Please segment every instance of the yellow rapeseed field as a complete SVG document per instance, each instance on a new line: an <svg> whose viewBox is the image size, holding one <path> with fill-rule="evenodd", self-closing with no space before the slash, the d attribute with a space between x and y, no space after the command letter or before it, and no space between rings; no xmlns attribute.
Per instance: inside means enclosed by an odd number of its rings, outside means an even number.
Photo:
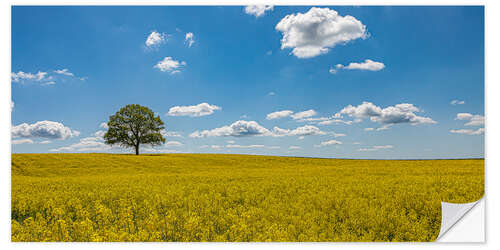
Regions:
<svg viewBox="0 0 500 250"><path fill-rule="evenodd" d="M441 220L440 202L471 202L481 198L484 191L484 159L460 160L352 160L210 154L121 155L117 154L12 154L11 241L434 241L439 232Z"/></svg>

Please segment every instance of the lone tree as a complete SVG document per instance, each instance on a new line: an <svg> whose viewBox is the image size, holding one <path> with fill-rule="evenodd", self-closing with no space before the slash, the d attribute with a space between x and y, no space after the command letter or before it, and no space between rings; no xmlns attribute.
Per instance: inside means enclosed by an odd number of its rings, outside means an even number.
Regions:
<svg viewBox="0 0 500 250"><path fill-rule="evenodd" d="M164 144L165 140L161 134L161 130L164 129L164 124L159 116L155 116L152 110L146 107L135 104L129 104L121 109L109 118L108 129L104 136L105 143L111 145L117 144L123 147L134 147L135 149L136 155L139 155L139 150L140 144L148 144L154 146Z"/></svg>

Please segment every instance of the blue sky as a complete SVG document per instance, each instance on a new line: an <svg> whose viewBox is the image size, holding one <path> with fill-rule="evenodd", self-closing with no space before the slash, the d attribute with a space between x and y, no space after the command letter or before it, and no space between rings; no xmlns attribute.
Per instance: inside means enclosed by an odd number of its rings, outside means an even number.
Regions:
<svg viewBox="0 0 500 250"><path fill-rule="evenodd" d="M53 152L133 152L105 146L101 137L105 127L99 126L121 107L133 103L150 107L166 123L167 145L153 148L144 148L141 152L178 152L235 153L348 158L449 158L484 157L484 9L480 7L373 7L323 6L316 8L300 6L248 7L241 6L211 7L12 7L12 153Z"/></svg>

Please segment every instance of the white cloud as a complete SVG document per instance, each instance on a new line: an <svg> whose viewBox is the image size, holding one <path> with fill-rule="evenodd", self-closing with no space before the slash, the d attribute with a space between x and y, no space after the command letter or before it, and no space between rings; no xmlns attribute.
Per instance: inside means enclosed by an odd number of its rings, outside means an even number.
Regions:
<svg viewBox="0 0 500 250"><path fill-rule="evenodd" d="M329 134L334 137L342 137L346 136L346 134L331 132Z"/></svg>
<svg viewBox="0 0 500 250"><path fill-rule="evenodd" d="M317 112L315 110L311 109L310 110L299 112L292 115L290 116L295 120L299 120L311 117L317 114Z"/></svg>
<svg viewBox="0 0 500 250"><path fill-rule="evenodd" d="M318 8L314 7L305 13L299 13L287 15L277 24L275 28L282 33L281 45L281 49L289 48L293 48L292 53L299 58L310 58L326 53L332 48L339 44L344 44L350 41L355 40L360 38L364 39L368 36L365 25L355 18L349 15L341 16L334 10L327 8Z"/></svg>
<svg viewBox="0 0 500 250"><path fill-rule="evenodd" d="M330 68L329 71L330 74L336 74L337 72L337 70L333 68Z"/></svg>
<svg viewBox="0 0 500 250"><path fill-rule="evenodd" d="M387 125L383 125L383 126L376 129L376 131L390 130L391 128L389 127L393 124L385 124Z"/></svg>
<svg viewBox="0 0 500 250"><path fill-rule="evenodd" d="M340 114L345 114L351 117L354 117L359 119L368 118L373 122L378 122L384 124L390 124L409 123L413 125L422 124L433 124L438 123L428 117L424 117L416 115L415 112L420 112L420 110L412 104L406 103L397 104L394 106L389 106L383 109L377 106L370 102L364 102L357 106L349 105L344 108L340 111Z"/></svg>
<svg viewBox="0 0 500 250"><path fill-rule="evenodd" d="M174 150L163 148L143 147L145 148L140 149L144 152L149 153L188 153L186 152L181 151L177 150Z"/></svg>
<svg viewBox="0 0 500 250"><path fill-rule="evenodd" d="M277 146L267 146L258 144L254 145L245 145L229 144L230 145L226 145L226 148L247 149L261 148L272 149L278 149L281 147Z"/></svg>
<svg viewBox="0 0 500 250"><path fill-rule="evenodd" d="M327 133L314 126L310 125L306 125L292 130L288 129L283 129L278 127L274 127L273 130L273 136L307 136L322 135L326 135Z"/></svg>
<svg viewBox="0 0 500 250"><path fill-rule="evenodd" d="M58 70L53 71L57 74L59 74L73 77L74 75L73 73L69 72L69 70L65 68L66 69Z"/></svg>
<svg viewBox="0 0 500 250"><path fill-rule="evenodd" d="M268 94L269 96L273 96L277 94L274 92L269 92Z"/></svg>
<svg viewBox="0 0 500 250"><path fill-rule="evenodd" d="M271 5L249 5L244 8L245 13L250 15L254 15L255 17L259 17L264 15L266 11L270 11L273 10L273 6Z"/></svg>
<svg viewBox="0 0 500 250"><path fill-rule="evenodd" d="M315 123L323 121L327 121L331 119L327 117L310 117L308 118L304 118L296 119L297 122L308 122Z"/></svg>
<svg viewBox="0 0 500 250"><path fill-rule="evenodd" d="M367 59L363 62L359 63L352 62L350 63L346 66L339 64L336 65L337 71L338 69L342 69L355 70L353 69L359 70L378 71L383 69L386 67L383 63L370 60L371 59ZM330 71L332 70L331 68Z"/></svg>
<svg viewBox="0 0 500 250"><path fill-rule="evenodd" d="M80 151L78 152L85 151L107 151L111 149L111 146L105 144L102 140L102 138L96 137L85 137L87 138L82 138L78 143L72 144L73 145L63 147L51 149L50 151L54 152L67 151Z"/></svg>
<svg viewBox="0 0 500 250"><path fill-rule="evenodd" d="M361 148L357 150L359 151L377 151L383 149L391 149L394 147L391 145L383 145L381 146L373 146L366 148Z"/></svg>
<svg viewBox="0 0 500 250"><path fill-rule="evenodd" d="M456 119L461 120L470 120L473 116L472 114L468 113L459 113L456 115Z"/></svg>
<svg viewBox="0 0 500 250"><path fill-rule="evenodd" d="M12 127L12 137L17 138L17 137L28 138L39 138L58 139L62 139L62 140L79 135L79 131L72 130L61 123L52 121L39 121L33 124L23 123L19 125Z"/></svg>
<svg viewBox="0 0 500 250"><path fill-rule="evenodd" d="M188 44L188 47L190 47L195 43L194 38L194 34L191 32L189 32L185 34L185 42L189 43Z"/></svg>
<svg viewBox="0 0 500 250"><path fill-rule="evenodd" d="M228 144L232 144L237 143L233 140L228 140L227 142Z"/></svg>
<svg viewBox="0 0 500 250"><path fill-rule="evenodd" d="M107 123L103 122L101 123L100 123L99 127L101 128L108 129L108 127Z"/></svg>
<svg viewBox="0 0 500 250"><path fill-rule="evenodd" d="M364 128L364 131L372 131L375 129L370 127L368 128Z"/></svg>
<svg viewBox="0 0 500 250"><path fill-rule="evenodd" d="M95 137L98 137L103 139L106 132L107 131L100 130L98 132L97 130L94 134Z"/></svg>
<svg viewBox="0 0 500 250"><path fill-rule="evenodd" d="M342 143L341 141L333 140L327 140L329 141L324 141L319 144L320 145L315 145L316 147L320 147L332 145L341 145Z"/></svg>
<svg viewBox="0 0 500 250"><path fill-rule="evenodd" d="M278 119L282 118L287 117L293 114L293 111L289 110L281 110L283 111L278 111L267 114L266 118L267 120Z"/></svg>
<svg viewBox="0 0 500 250"><path fill-rule="evenodd" d="M322 121L317 124L320 125L324 125L339 124L341 123L349 125L353 123L352 121L346 121L339 119L329 119Z"/></svg>
<svg viewBox="0 0 500 250"><path fill-rule="evenodd" d="M45 141L41 141L40 144L48 144L52 143L52 142L48 140L43 140Z"/></svg>
<svg viewBox="0 0 500 250"><path fill-rule="evenodd" d="M161 130L160 132L162 136L167 137L182 137L182 134L180 132L176 131L169 131Z"/></svg>
<svg viewBox="0 0 500 250"><path fill-rule="evenodd" d="M147 47L151 47L158 46L166 41L166 36L164 33L160 33L156 31L152 31L150 35L147 38L145 42L145 43Z"/></svg>
<svg viewBox="0 0 500 250"><path fill-rule="evenodd" d="M248 121L240 120L235 122L230 125L217 128L210 130L196 131L190 134L189 137L196 138L208 137L231 136L235 137L254 136L268 136L272 135L272 132L258 124L257 122L253 121Z"/></svg>
<svg viewBox="0 0 500 250"><path fill-rule="evenodd" d="M484 116L480 115L475 115L468 113L458 113L456 117L457 120L466 120L470 122L465 123L465 126L484 126Z"/></svg>
<svg viewBox="0 0 500 250"><path fill-rule="evenodd" d="M170 141L166 142L164 146L167 147L179 147L184 145L184 144L178 141Z"/></svg>
<svg viewBox="0 0 500 250"><path fill-rule="evenodd" d="M234 144L233 144L226 145L226 148L237 148L241 149L256 148L265 148L265 145L240 145Z"/></svg>
<svg viewBox="0 0 500 250"><path fill-rule="evenodd" d="M453 100L449 103L452 105L461 105L465 104L465 101L461 100Z"/></svg>
<svg viewBox="0 0 500 250"><path fill-rule="evenodd" d="M188 136L195 138L225 136L241 137L248 136L270 136L274 137L293 136L300 136L298 137L317 135L326 135L329 133L322 131L316 127L311 125L307 125L293 129L283 129L278 127L274 127L272 131L260 125L254 121L246 121L240 120L228 126L217 128L211 130L195 131ZM332 136L346 136L343 134L331 133Z"/></svg>
<svg viewBox="0 0 500 250"><path fill-rule="evenodd" d="M299 146L291 146L290 145L289 150L297 150L302 148Z"/></svg>
<svg viewBox="0 0 500 250"><path fill-rule="evenodd" d="M43 72L39 71L36 74L23 72L24 71L19 71L18 73L12 72L11 75L11 79L13 82L17 82L26 80L37 81L41 81L45 79L46 79L47 73L48 72Z"/></svg>
<svg viewBox="0 0 500 250"><path fill-rule="evenodd" d="M215 105L211 105L207 103L201 103L197 105L187 106L175 106L169 109L169 111L166 115L173 116L185 116L196 117L209 115L213 113L217 110L221 110L221 107Z"/></svg>
<svg viewBox="0 0 500 250"><path fill-rule="evenodd" d="M185 61L180 62L175 60L171 57L165 57L163 60L158 62L154 67L154 68L158 68L160 71L164 72L168 72L172 74L180 73L180 69L187 64L186 63Z"/></svg>
<svg viewBox="0 0 500 250"><path fill-rule="evenodd" d="M223 146L217 145L203 145L199 147L202 148L209 148L217 150L219 150L223 148Z"/></svg>
<svg viewBox="0 0 500 250"><path fill-rule="evenodd" d="M484 133L484 128L480 128L476 130L466 129L450 130L451 133L463 134L470 135L480 135Z"/></svg>
<svg viewBox="0 0 500 250"><path fill-rule="evenodd" d="M34 142L30 139L19 139L17 140L12 140L12 142L10 142L14 145L21 144L33 144Z"/></svg>

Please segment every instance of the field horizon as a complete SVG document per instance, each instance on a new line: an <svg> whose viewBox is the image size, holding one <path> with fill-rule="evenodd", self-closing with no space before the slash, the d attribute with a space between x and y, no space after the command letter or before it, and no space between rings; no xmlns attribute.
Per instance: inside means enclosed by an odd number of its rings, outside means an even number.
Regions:
<svg viewBox="0 0 500 250"><path fill-rule="evenodd" d="M484 160L484 157L477 157L439 158L352 158L330 157L299 156L281 155L250 154L240 153L192 153L188 152L162 153L143 153L136 155L133 153L114 153L94 152L72 153L60 153L45 152L41 153L11 153L11 155L52 155L50 154L59 155L76 155L80 154L85 155L95 154L100 155L128 155L136 157L145 156L151 156L174 155L229 155L254 156L273 157L296 158L314 159L351 160L371 160L376 161L380 160L385 161L383 160L392 161L390 160L399 161L413 161L430 160L428 161L437 160Z"/></svg>

